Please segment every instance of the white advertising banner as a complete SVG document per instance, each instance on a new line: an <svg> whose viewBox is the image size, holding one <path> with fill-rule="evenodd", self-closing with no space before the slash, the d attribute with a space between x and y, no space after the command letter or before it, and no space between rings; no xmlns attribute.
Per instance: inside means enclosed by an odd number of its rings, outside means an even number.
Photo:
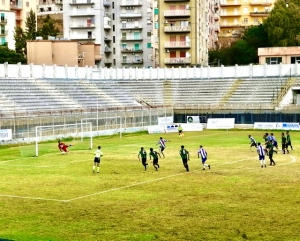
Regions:
<svg viewBox="0 0 300 241"><path fill-rule="evenodd" d="M158 125L172 125L174 123L174 119L173 116L169 116L171 117L158 117Z"/></svg>
<svg viewBox="0 0 300 241"><path fill-rule="evenodd" d="M234 127L235 122L235 118L209 118L207 121L207 129L233 129Z"/></svg>
<svg viewBox="0 0 300 241"><path fill-rule="evenodd" d="M165 128L166 133L174 132L178 132L178 125L166 125Z"/></svg>
<svg viewBox="0 0 300 241"><path fill-rule="evenodd" d="M181 124L182 128L183 128L183 132L196 131L203 131L203 125L200 123L190 123L188 124Z"/></svg>
<svg viewBox="0 0 300 241"><path fill-rule="evenodd" d="M0 141L5 140L12 140L12 129L1 129L0 132Z"/></svg>
<svg viewBox="0 0 300 241"><path fill-rule="evenodd" d="M254 129L258 129L275 130L299 130L299 123L289 123L267 122L255 122L254 125Z"/></svg>
<svg viewBox="0 0 300 241"><path fill-rule="evenodd" d="M153 126L148 126L148 133L150 134L161 133L165 133L165 126L161 125L157 125Z"/></svg>
<svg viewBox="0 0 300 241"><path fill-rule="evenodd" d="M199 116L187 116L187 123L200 123L200 119Z"/></svg>

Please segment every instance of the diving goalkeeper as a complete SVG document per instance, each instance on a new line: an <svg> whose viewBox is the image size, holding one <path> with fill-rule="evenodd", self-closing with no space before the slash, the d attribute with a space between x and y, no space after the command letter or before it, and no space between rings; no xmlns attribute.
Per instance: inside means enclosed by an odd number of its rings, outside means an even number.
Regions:
<svg viewBox="0 0 300 241"><path fill-rule="evenodd" d="M75 146L71 144L68 145L64 143L59 140L58 143L58 147L62 154L64 154L68 152L67 148L71 146Z"/></svg>

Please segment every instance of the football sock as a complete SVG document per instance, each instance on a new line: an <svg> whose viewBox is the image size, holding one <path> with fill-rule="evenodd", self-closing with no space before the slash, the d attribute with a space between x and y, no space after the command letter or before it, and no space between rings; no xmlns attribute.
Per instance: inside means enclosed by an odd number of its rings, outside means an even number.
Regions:
<svg viewBox="0 0 300 241"><path fill-rule="evenodd" d="M100 169L100 167L97 167L97 173L99 173Z"/></svg>

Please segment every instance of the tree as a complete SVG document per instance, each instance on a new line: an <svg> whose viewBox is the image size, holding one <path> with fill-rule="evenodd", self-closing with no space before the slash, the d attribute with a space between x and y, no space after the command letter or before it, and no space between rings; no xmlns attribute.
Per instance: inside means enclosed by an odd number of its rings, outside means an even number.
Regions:
<svg viewBox="0 0 300 241"><path fill-rule="evenodd" d="M278 47L287 46L295 46L299 45L298 37L300 28L300 0L289 0L288 6L286 6L286 2L287 1L283 0L276 1L273 9L270 13L268 18L263 22L263 24L268 34L269 41L271 46L280 46Z"/></svg>
<svg viewBox="0 0 300 241"><path fill-rule="evenodd" d="M0 46L0 63L2 64L6 62L8 62L10 64L16 64L20 62L23 64L27 64L25 63L27 62L25 58L22 54L17 53L14 51L9 49L8 47L4 46Z"/></svg>
<svg viewBox="0 0 300 241"><path fill-rule="evenodd" d="M37 25L36 16L32 9L31 9L25 23L26 29L26 39L29 40L35 40L37 36Z"/></svg>
<svg viewBox="0 0 300 241"><path fill-rule="evenodd" d="M42 28L38 29L38 35L42 37L44 38L42 39L47 39L49 35L50 36L56 37L57 36L59 32L58 28L55 27L55 22L48 14L47 16L44 20L43 18L43 24Z"/></svg>
<svg viewBox="0 0 300 241"><path fill-rule="evenodd" d="M270 45L267 32L264 25L262 24L258 24L260 25L251 26L245 30L244 34L242 38L244 40L252 47L258 49L256 48L265 47L269 47Z"/></svg>
<svg viewBox="0 0 300 241"><path fill-rule="evenodd" d="M26 48L26 38L27 40L26 34L21 27L17 26L16 26L14 30L15 49L16 52L23 55L27 52L25 52Z"/></svg>

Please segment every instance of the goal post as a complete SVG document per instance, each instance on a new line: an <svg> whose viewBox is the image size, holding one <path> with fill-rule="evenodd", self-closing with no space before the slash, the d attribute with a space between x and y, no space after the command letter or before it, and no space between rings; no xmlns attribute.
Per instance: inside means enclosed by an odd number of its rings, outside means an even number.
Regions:
<svg viewBox="0 0 300 241"><path fill-rule="evenodd" d="M84 137L89 137L90 139L90 149L92 149L93 143L93 136L92 123L90 122L86 122L84 123L67 124L59 125L54 125L36 126L35 129L35 156L37 157L39 154L39 143L41 140L46 141L55 140L53 139L73 138L75 139L80 133L81 139L82 142Z"/></svg>
<svg viewBox="0 0 300 241"><path fill-rule="evenodd" d="M110 136L111 136L115 135L118 131L119 129L119 135L121 139L122 137L122 131L123 133L122 126L122 116L115 116L111 117L107 117L91 118L85 118L81 119L81 123L87 123L87 121L92 122L94 127L95 130L96 128L96 131L106 130L110 130L109 135ZM100 130L99 130L99 126L102 129Z"/></svg>

